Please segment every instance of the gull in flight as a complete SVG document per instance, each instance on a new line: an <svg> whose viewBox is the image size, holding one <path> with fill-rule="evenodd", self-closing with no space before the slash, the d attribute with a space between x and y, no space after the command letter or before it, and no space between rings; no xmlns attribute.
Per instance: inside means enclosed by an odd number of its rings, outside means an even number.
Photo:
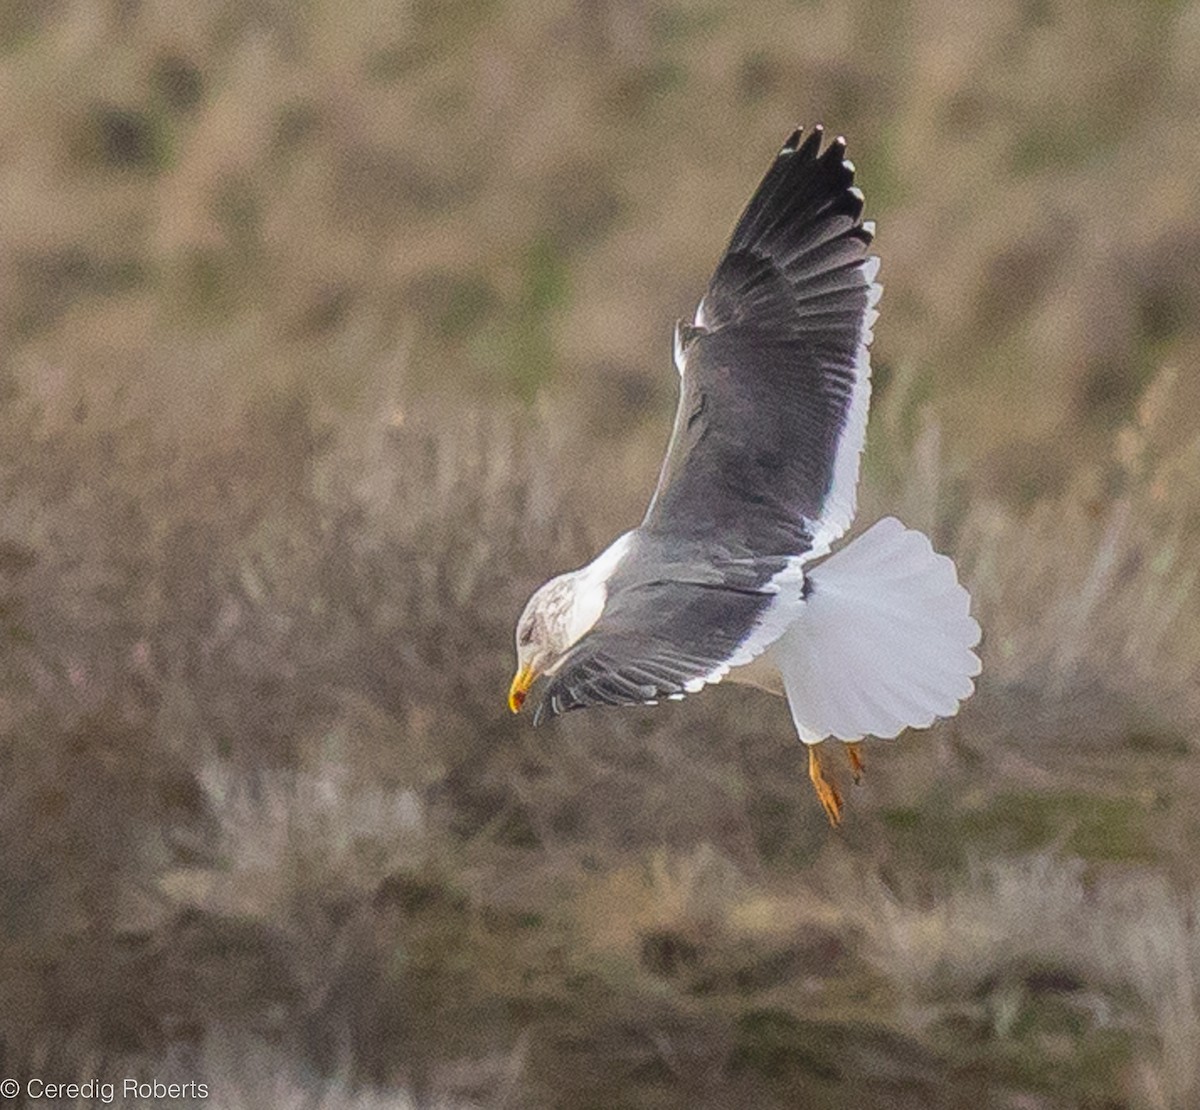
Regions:
<svg viewBox="0 0 1200 1110"><path fill-rule="evenodd" d="M880 294L877 257L869 253L875 226L862 220L863 200L840 136L823 147L819 126L806 136L798 130L784 144L746 208L691 320L676 324L673 358L680 377L679 408L658 484L644 519L583 568L553 578L533 593L516 626L517 671L509 692L509 708L518 713L534 683L543 682L533 724L567 711L599 705L636 705L681 698L728 677L786 696L800 740L807 746L810 778L832 824L840 821L843 803L834 781L825 775L816 748L827 737L845 741L856 781L864 767L857 742L868 736L888 738L954 714L974 689L980 631L952 560L935 552L926 536L886 517L834 553L829 550L852 524L870 395L869 347Z"/></svg>

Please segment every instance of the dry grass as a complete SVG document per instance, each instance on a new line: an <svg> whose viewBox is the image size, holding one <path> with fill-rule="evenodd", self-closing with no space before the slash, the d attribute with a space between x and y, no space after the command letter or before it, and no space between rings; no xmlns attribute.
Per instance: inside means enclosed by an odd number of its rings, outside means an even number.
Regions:
<svg viewBox="0 0 1200 1110"><path fill-rule="evenodd" d="M123 1066L210 1082L218 1106L945 1107L1188 1109L1200 1098L1200 944L1196 932L1198 593L1197 257L1196 4L946 3L769 4L752 20L714 3L124 4L63 0L0 9L0 384L0 1073L115 1076ZM795 120L820 117L848 134L880 236L887 285L862 517L897 512L957 556L986 632L981 692L956 721L870 750L868 778L837 835L823 823L782 705L734 688L663 709L576 716L535 734L504 711L513 618L530 589L635 520L653 479L675 384L666 363L669 322L688 309L761 162Z"/></svg>
<svg viewBox="0 0 1200 1110"><path fill-rule="evenodd" d="M1090 517L1075 487L1019 516L976 500L956 525L931 489L901 489L900 502L932 504L938 526L955 530L980 603L991 682L963 723L872 753L868 791L852 798L853 824L831 842L778 706L744 691L719 691L704 705L574 720L535 735L502 714L511 618L535 569L526 543L566 565L587 546L552 498L563 456L520 421L458 411L471 439L449 431L444 409L384 410L333 426L294 408L239 441L238 474L220 499L178 498L179 471L143 439L136 455L88 466L104 442L50 437L56 464L11 468L10 503L38 506L38 530L5 548L10 634L4 829L10 897L4 984L21 1017L3 1031L10 1053L163 1051L233 1022L278 1039L341 1084L403 1084L485 1102L517 1084L524 1100L609 1099L650 1082L707 1105L784 1090L828 1100L860 1086L884 1105L911 1090L951 1105L982 1081L1083 1097L1112 1082L1132 1105L1185 1105L1198 1080L1192 1034L1200 1035L1187 842L1194 794L1186 685L1160 704L1138 702L1139 680L1188 651L1192 629L1137 601L1163 589L1194 605L1186 570L1157 560L1164 520L1187 521L1194 490L1183 480L1152 492L1171 456L1136 474L1130 451L1153 436L1148 405L1119 437L1127 530L1116 557L1110 522ZM1118 561L1099 633L1084 586L1028 540L1064 520L1084 568ZM902 472L942 489L945 475L926 431ZM219 475L227 445L189 456L189 473ZM1022 575L1000 553L1023 548L1039 560ZM90 479L62 481L60 470L75 451ZM988 518L990 547L966 542ZM1128 642L1145 646L1131 676Z"/></svg>

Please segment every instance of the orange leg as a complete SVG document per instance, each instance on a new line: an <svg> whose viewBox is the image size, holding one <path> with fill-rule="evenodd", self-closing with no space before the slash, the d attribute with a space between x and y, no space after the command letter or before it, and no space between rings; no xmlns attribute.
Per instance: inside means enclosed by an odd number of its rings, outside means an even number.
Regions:
<svg viewBox="0 0 1200 1110"><path fill-rule="evenodd" d="M861 743L846 743L846 749L852 769L853 778L856 785L860 784L863 775L865 771L865 762L861 753Z"/></svg>
<svg viewBox="0 0 1200 1110"><path fill-rule="evenodd" d="M835 784L824 777L817 753L815 744L809 744L808 748L809 760L809 777L832 826L836 827L840 823L842 810L842 798Z"/></svg>

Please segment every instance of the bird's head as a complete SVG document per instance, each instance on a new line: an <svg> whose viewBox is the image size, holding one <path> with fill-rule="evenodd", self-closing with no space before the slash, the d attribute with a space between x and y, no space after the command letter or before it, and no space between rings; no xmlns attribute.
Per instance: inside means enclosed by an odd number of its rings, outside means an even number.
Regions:
<svg viewBox="0 0 1200 1110"><path fill-rule="evenodd" d="M516 633L517 670L510 687L508 705L514 713L519 712L530 688L538 678L552 672L568 651L594 624L604 605L603 590L595 591L584 572L575 571L552 579L539 588L530 598L517 624Z"/></svg>
<svg viewBox="0 0 1200 1110"><path fill-rule="evenodd" d="M625 533L589 564L579 569L554 578L542 585L530 598L517 624L516 634L517 670L510 687L508 703L514 713L519 712L530 688L538 678L554 672L570 650L598 622L607 602L609 577L629 549L632 533Z"/></svg>

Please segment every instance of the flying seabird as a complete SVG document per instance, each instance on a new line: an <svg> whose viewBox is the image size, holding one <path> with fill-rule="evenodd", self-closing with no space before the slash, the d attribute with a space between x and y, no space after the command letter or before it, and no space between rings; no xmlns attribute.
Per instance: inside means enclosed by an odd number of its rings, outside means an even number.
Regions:
<svg viewBox="0 0 1200 1110"><path fill-rule="evenodd" d="M840 820L842 802L835 784L823 774L816 745L830 736L847 742L856 781L863 766L856 743L866 736L891 737L953 715L974 690L980 632L952 560L935 552L926 536L886 517L831 556L830 548L852 524L870 394L869 346L879 298L878 258L868 253L875 226L862 220L863 200L840 136L825 146L819 125L806 138L799 129L786 141L745 209L692 320L677 323L673 351L681 388L674 427L655 493L643 521L581 569L553 578L534 592L516 626L518 668L509 692L509 708L518 713L534 681L545 680L534 721L593 705L635 705L682 698L726 677L786 695L799 737L808 746L810 778L833 825Z"/></svg>

